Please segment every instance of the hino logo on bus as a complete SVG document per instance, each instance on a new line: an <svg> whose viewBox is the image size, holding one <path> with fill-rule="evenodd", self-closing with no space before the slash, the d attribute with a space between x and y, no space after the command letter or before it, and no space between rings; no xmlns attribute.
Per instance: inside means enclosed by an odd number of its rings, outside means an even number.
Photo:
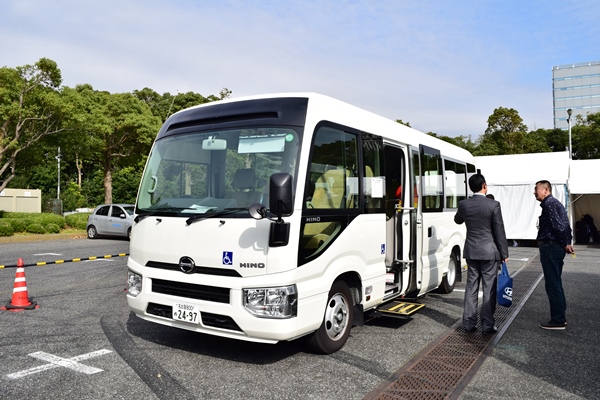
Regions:
<svg viewBox="0 0 600 400"><path fill-rule="evenodd" d="M308 223L309 222L320 222L320 217L307 217L305 221Z"/></svg>
<svg viewBox="0 0 600 400"><path fill-rule="evenodd" d="M187 274L189 274L193 273L195 268L195 264L194 260L187 256L185 256L180 258L179 263L179 267L181 271Z"/></svg>
<svg viewBox="0 0 600 400"><path fill-rule="evenodd" d="M239 264L240 268L265 268L265 264L263 263L241 263Z"/></svg>

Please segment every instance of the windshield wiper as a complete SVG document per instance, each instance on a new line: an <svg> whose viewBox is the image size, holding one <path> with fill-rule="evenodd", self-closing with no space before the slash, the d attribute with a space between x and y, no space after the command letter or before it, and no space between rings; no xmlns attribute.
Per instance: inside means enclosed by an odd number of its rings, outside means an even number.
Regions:
<svg viewBox="0 0 600 400"><path fill-rule="evenodd" d="M141 214L139 214L134 218L134 222L138 223L140 221L146 218L154 215L158 215L166 213L177 213L183 210L187 210L192 208L178 207L163 207L161 208L155 209L149 212Z"/></svg>
<svg viewBox="0 0 600 400"><path fill-rule="evenodd" d="M186 225L190 225L192 223L203 219L210 218L214 218L226 215L235 213L241 211L247 210L247 208L241 207L236 208L227 208L223 210L214 212L207 211L206 213L193 215L186 220Z"/></svg>

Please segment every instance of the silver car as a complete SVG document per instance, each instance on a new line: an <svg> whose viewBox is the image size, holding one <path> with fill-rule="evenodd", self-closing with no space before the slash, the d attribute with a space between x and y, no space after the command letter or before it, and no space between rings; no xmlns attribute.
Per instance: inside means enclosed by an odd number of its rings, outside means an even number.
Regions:
<svg viewBox="0 0 600 400"><path fill-rule="evenodd" d="M86 225L87 235L89 239L94 239L100 236L124 236L130 238L134 215L134 205L130 204L111 204L97 206L89 217Z"/></svg>

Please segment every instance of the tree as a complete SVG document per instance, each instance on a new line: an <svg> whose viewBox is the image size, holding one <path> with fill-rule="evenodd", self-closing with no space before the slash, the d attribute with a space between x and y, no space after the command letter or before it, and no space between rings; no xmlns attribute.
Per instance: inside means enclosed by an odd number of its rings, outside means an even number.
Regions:
<svg viewBox="0 0 600 400"><path fill-rule="evenodd" d="M552 152L565 151L568 147L568 132L559 128L551 129L546 130L540 129L534 132L538 132L545 137L545 142Z"/></svg>
<svg viewBox="0 0 600 400"><path fill-rule="evenodd" d="M595 159L600 158L600 113L595 113L589 114L585 118L577 118L576 123L572 128L573 159Z"/></svg>
<svg viewBox="0 0 600 400"><path fill-rule="evenodd" d="M94 162L101 167L103 172L104 202L110 204L113 200L113 193L112 182L114 169L120 166L134 165L139 162L139 156L145 157L161 124L160 119L152 114L148 105L130 93L124 93L112 94L107 92L95 91L88 84L77 88L80 92L88 113L88 118L81 129L88 131L88 149Z"/></svg>
<svg viewBox="0 0 600 400"><path fill-rule="evenodd" d="M470 152L474 151L477 145L472 141L470 136L463 136L451 137L443 135L438 134L433 132L428 132L427 134L462 148Z"/></svg>
<svg viewBox="0 0 600 400"><path fill-rule="evenodd" d="M408 122L409 121L405 122L401 119L396 119L396 122L406 126L409 127L411 127L410 123Z"/></svg>
<svg viewBox="0 0 600 400"><path fill-rule="evenodd" d="M488 119L488 127L483 135L479 138L477 148L474 153L476 155L521 154L526 152L525 145L525 137L528 129L519 114L515 109L500 107L495 109L493 113Z"/></svg>
<svg viewBox="0 0 600 400"><path fill-rule="evenodd" d="M66 129L63 123L69 110L63 103L58 88L62 81L61 73L54 61L42 57L36 64L13 68L4 67L0 69L0 192L15 178L17 161L19 153L31 146L45 136L61 132Z"/></svg>
<svg viewBox="0 0 600 400"><path fill-rule="evenodd" d="M179 93L174 96L167 92L162 95L147 87L141 90L135 90L133 93L137 98L143 101L150 107L152 114L160 118L163 124L169 116L183 109L202 104L231 97L232 91L226 88L221 89L218 97L214 95L210 95L206 97L193 92Z"/></svg>

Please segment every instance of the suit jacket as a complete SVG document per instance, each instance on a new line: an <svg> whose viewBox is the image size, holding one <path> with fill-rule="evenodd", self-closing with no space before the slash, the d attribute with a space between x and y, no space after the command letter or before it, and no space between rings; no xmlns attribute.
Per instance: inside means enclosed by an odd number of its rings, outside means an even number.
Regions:
<svg viewBox="0 0 600 400"><path fill-rule="evenodd" d="M475 195L459 202L458 209L454 219L457 224L465 223L467 228L467 235L464 250L464 258L475 260L500 260L508 258L508 246L499 202L480 195Z"/></svg>

